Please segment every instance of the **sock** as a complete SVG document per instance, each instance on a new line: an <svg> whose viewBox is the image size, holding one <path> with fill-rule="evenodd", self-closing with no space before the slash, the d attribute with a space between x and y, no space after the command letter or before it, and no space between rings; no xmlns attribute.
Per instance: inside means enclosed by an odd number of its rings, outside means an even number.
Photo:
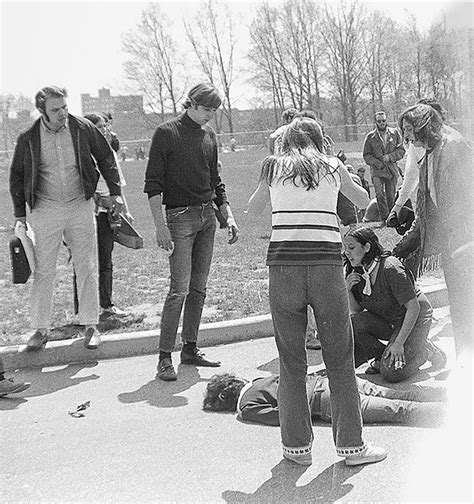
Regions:
<svg viewBox="0 0 474 504"><path fill-rule="evenodd" d="M159 361L160 361L166 358L170 358L171 360L171 352L167 352L161 351L159 353Z"/></svg>
<svg viewBox="0 0 474 504"><path fill-rule="evenodd" d="M189 354L193 353L195 348L196 348L196 342L189 342L185 341L183 345L182 351Z"/></svg>

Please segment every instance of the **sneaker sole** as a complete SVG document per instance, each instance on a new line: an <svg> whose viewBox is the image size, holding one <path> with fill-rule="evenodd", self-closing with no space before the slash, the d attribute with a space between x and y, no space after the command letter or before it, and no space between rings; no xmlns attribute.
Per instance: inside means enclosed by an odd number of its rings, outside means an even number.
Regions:
<svg viewBox="0 0 474 504"><path fill-rule="evenodd" d="M308 466L312 465L312 459L305 459L299 460L291 458L288 456L284 454L283 457L284 459L302 466Z"/></svg>
<svg viewBox="0 0 474 504"><path fill-rule="evenodd" d="M369 464L379 462L387 458L387 454L382 455L384 456L374 456L351 460L346 459L345 464L349 466L353 466Z"/></svg>

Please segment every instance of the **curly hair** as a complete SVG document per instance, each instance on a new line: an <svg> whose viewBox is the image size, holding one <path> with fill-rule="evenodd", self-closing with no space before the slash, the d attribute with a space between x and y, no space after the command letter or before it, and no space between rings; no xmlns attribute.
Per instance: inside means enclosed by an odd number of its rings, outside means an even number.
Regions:
<svg viewBox="0 0 474 504"><path fill-rule="evenodd" d="M265 181L269 186L273 183L277 174L277 169L281 164L284 168L278 178L284 182L290 181L297 187L297 179L308 190L317 188L322 177L330 176L335 181L335 173L338 168L332 168L323 152L323 134L319 123L311 118L299 117L293 120L283 134L282 145L282 152L280 156L268 156L263 160L260 177L260 181Z"/></svg>
<svg viewBox="0 0 474 504"><path fill-rule="evenodd" d="M203 405L204 410L220 412L224 411L235 412L237 408L237 402L241 390L246 383L241 379L236 378L233 374L224 373L219 375L213 375L210 380L207 386L204 398Z"/></svg>
<svg viewBox="0 0 474 504"><path fill-rule="evenodd" d="M439 143L442 137L442 131L443 121L442 117L432 106L425 104L418 104L410 107L401 114L398 121L400 130L404 133L403 123L407 122L413 127L415 139L432 149Z"/></svg>

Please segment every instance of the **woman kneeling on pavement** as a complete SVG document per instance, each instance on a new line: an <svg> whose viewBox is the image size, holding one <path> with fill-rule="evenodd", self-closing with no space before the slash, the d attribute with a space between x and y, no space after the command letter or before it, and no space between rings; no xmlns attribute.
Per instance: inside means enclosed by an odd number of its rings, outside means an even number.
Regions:
<svg viewBox="0 0 474 504"><path fill-rule="evenodd" d="M380 374L387 382L399 382L407 379L418 372L419 368L428 360L437 368L445 367L447 356L428 339L433 310L428 300L415 283L411 273L399 260L383 249L373 229L369 227L351 229L344 238L346 277L346 284L349 294L351 317L354 333L354 351L356 368L370 359L373 359L365 374Z"/></svg>

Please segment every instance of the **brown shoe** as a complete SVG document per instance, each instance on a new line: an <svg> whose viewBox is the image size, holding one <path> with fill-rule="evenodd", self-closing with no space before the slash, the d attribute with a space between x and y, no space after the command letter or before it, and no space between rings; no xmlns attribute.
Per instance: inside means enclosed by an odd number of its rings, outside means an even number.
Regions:
<svg viewBox="0 0 474 504"><path fill-rule="evenodd" d="M34 333L29 339L26 344L27 350L31 351L40 350L45 347L48 340L47 331L42 331L38 329Z"/></svg>
<svg viewBox="0 0 474 504"><path fill-rule="evenodd" d="M176 373L172 364L171 358L165 358L160 360L158 364L157 373L158 378L164 381L176 381L177 377Z"/></svg>

